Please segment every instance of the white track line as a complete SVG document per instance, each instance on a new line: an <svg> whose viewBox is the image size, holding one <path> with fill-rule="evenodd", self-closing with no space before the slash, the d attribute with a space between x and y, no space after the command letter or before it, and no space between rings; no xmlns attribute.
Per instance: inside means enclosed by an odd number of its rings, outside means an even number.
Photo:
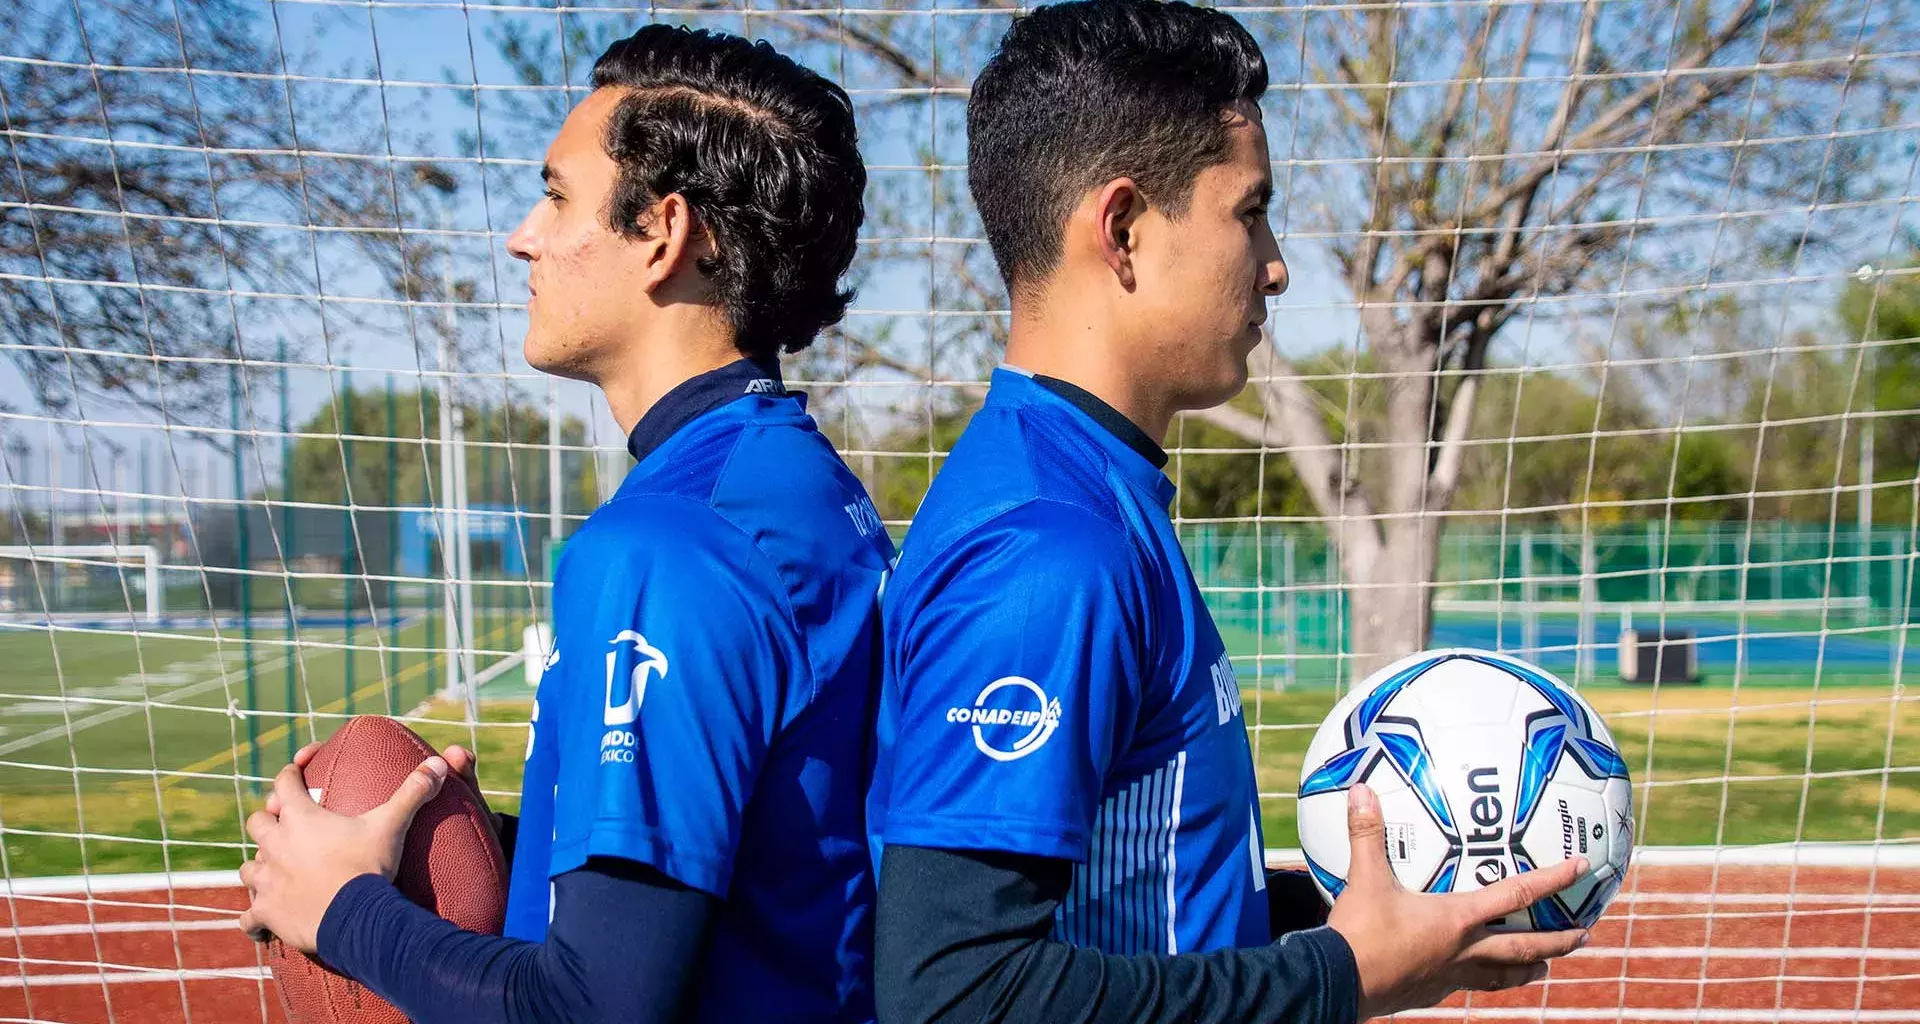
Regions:
<svg viewBox="0 0 1920 1024"><path fill-rule="evenodd" d="M1644 847L1633 850L1632 864L1645 867L1724 866L1787 867L1920 868L1920 845L1904 843L1820 843L1780 844L1744 847Z"/></svg>
<svg viewBox="0 0 1920 1024"><path fill-rule="evenodd" d="M19 988L30 984L32 988L71 986L94 986L105 984L176 983L181 981L210 980L256 980L271 977L268 968L250 967L207 969L186 969L121 970L50 975L30 975L24 980L19 975L0 976L0 989Z"/></svg>
<svg viewBox="0 0 1920 1024"><path fill-rule="evenodd" d="M1703 1024L1759 1024L1770 1022L1794 1024L1911 1024L1920 1017L1920 1009L1874 1010L1667 1008L1601 1008L1475 1007L1408 1011L1395 1015L1392 1020L1455 1020L1592 1021L1625 1022L1699 1022Z"/></svg>
<svg viewBox="0 0 1920 1024"><path fill-rule="evenodd" d="M1662 912L1639 910L1603 918L1601 923L1622 924L1629 920L1643 922L1697 921L1708 920L1762 922L1811 922L1823 918L1871 916L1877 921L1890 923L1895 920L1920 914L1920 907L1875 907L1871 909L1859 906L1834 909L1795 909L1790 913L1783 910L1742 910L1716 909L1710 906L1706 910L1689 912Z"/></svg>
<svg viewBox="0 0 1920 1024"><path fill-rule="evenodd" d="M204 871L112 874L13 878L5 880L4 890L7 894L22 896L74 893L117 893L151 891L161 892L180 889L239 888L237 870Z"/></svg>
<svg viewBox="0 0 1920 1024"><path fill-rule="evenodd" d="M1762 984L1833 985L1859 986L1867 982L1879 985L1920 981L1920 974L1875 974L1867 977L1838 975L1828 976L1769 974L1702 978L1695 977L1671 978L1632 974L1589 978L1550 977L1545 984L1562 991L1571 986L1611 986L1616 988L1623 983L1636 986L1682 986L1690 988L1707 988Z"/></svg>
<svg viewBox="0 0 1920 1024"><path fill-rule="evenodd" d="M1634 959L1717 959L1793 960L1814 959L1920 961L1920 948L1904 947L1721 947L1649 946L1645 947L1587 947L1572 954L1574 958L1623 957Z"/></svg>
<svg viewBox="0 0 1920 1024"><path fill-rule="evenodd" d="M83 923L73 924L27 926L12 928L0 928L0 939L13 938L127 933L166 932L232 931L239 935L237 917L223 920L198 920L177 922L157 921L129 922L103 922L91 925Z"/></svg>
<svg viewBox="0 0 1920 1024"><path fill-rule="evenodd" d="M1797 905L1890 906L1920 906L1920 894L1894 894L1872 893L1844 894L1792 893L1783 894L1739 892L1716 893L1706 892L1667 893L1644 891L1622 893L1615 899L1614 904L1666 903L1726 905L1742 905L1792 903Z"/></svg>

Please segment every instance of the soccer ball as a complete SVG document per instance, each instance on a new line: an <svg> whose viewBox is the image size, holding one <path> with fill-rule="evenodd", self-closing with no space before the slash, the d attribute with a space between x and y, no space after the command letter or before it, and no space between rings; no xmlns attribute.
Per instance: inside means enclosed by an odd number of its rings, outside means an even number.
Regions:
<svg viewBox="0 0 1920 1024"><path fill-rule="evenodd" d="M1473 649L1444 649L1413 655L1374 674L1334 707L1307 749L1299 793L1298 834L1315 884L1329 901L1341 892L1349 863L1347 789L1363 781L1379 795L1389 860L1400 882L1409 889L1438 893L1473 890L1583 854L1592 869L1570 888L1494 924L1501 930L1530 931L1592 926L1618 891L1630 859L1634 819L1627 766L1601 718L1582 698L1549 672L1509 656Z"/></svg>

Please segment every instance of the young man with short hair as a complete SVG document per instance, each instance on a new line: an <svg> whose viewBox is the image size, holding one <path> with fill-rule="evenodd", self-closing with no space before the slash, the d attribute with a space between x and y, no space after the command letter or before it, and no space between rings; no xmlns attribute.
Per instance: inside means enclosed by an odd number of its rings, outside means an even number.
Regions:
<svg viewBox="0 0 1920 1024"><path fill-rule="evenodd" d="M318 955L421 1022L869 1021L872 887L861 814L877 675L878 597L893 550L866 495L779 376L778 355L798 351L842 316L852 296L838 285L854 254L865 179L848 95L764 44L726 35L652 25L613 45L594 66L592 92L572 112L546 155L544 196L507 243L531 268L527 359L534 367L600 387L638 462L619 489L568 541L554 582L555 651L535 700L503 938L466 933L406 900L390 883L409 821L451 771L472 772L472 755L455 747L425 763L388 805L355 819L327 813L309 798L300 774L314 747L281 772L268 806L246 824L260 850L241 872L254 898L242 925Z"/></svg>
<svg viewBox="0 0 1920 1024"><path fill-rule="evenodd" d="M1267 884L1255 774L1232 665L1172 529L1161 441L1177 412L1214 406L1242 390L1270 298L1285 290L1287 272L1266 216L1273 183L1259 107L1268 71L1254 39L1226 13L1156 0L1084 0L1038 8L1015 23L972 89L969 107L969 182L1013 305L1007 359L919 509L885 600L886 662L868 827L880 873L875 985L881 1022L1347 1022L1434 1002L1457 987L1506 988L1539 976L1543 959L1571 951L1581 934L1488 935L1483 924L1571 882L1583 868L1575 861L1467 895L1429 896L1399 890L1387 865L1377 800L1354 788L1351 878L1326 925L1275 938L1275 920L1313 922L1311 889Z"/></svg>

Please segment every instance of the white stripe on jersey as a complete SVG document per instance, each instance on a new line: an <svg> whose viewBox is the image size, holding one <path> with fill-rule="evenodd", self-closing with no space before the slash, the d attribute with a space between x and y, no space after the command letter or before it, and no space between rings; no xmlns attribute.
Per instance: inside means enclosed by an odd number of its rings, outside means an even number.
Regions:
<svg viewBox="0 0 1920 1024"><path fill-rule="evenodd" d="M1098 809L1087 860L1075 866L1070 890L1055 912L1054 938L1112 953L1176 952L1179 944L1174 934L1176 879L1175 857L1186 756L1184 750L1166 764L1108 797Z"/></svg>
<svg viewBox="0 0 1920 1024"><path fill-rule="evenodd" d="M1255 810L1249 809L1248 849L1255 892L1265 892L1266 886L1264 857L1260 839L1259 824Z"/></svg>
<svg viewBox="0 0 1920 1024"><path fill-rule="evenodd" d="M1180 821L1180 804L1184 789L1184 775L1186 764L1186 750L1181 750L1175 759L1177 764L1172 820L1172 829L1168 837L1168 868L1166 880L1167 892L1167 951L1170 956L1179 953L1176 926L1177 913L1176 889L1177 875L1176 844Z"/></svg>

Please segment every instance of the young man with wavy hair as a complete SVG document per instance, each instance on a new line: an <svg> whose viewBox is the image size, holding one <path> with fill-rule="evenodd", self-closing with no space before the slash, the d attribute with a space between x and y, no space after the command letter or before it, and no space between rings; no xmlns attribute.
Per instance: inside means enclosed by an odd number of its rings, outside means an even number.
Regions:
<svg viewBox="0 0 1920 1024"><path fill-rule="evenodd" d="M850 303L839 282L854 256L865 179L848 95L765 44L719 34L652 25L613 45L594 66L592 92L572 111L546 155L545 194L507 243L529 267L528 361L538 369L598 385L638 462L617 492L569 540L554 580L555 653L536 696L519 819L503 837L513 856L505 938L466 933L407 901L390 882L409 820L450 772L472 773L473 755L457 747L427 762L389 804L357 819L327 813L310 799L300 774L314 747L280 773L267 807L247 821L259 853L241 871L254 899L242 925L311 952L422 1022L870 1021L871 876L862 831L878 626L876 602L893 550L865 493L781 379L777 357L806 348Z"/></svg>

